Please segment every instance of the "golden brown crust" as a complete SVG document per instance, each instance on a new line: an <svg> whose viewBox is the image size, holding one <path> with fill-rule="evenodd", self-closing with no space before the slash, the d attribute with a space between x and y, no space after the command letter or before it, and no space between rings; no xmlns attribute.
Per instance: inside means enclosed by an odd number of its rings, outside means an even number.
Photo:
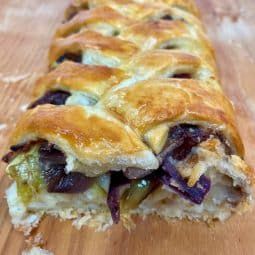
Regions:
<svg viewBox="0 0 255 255"><path fill-rule="evenodd" d="M102 6L109 6L114 8L115 9L126 9L126 14L128 14L134 18L138 15L139 19L142 16L139 16L139 11L141 11L146 10L146 6L149 10L149 5L159 5L159 4L171 7L178 8L179 8L188 12L189 12L198 17L200 16L199 12L196 6L192 0L160 0L156 1L150 0L149 1L143 0L134 0L136 1L128 0L73 0L71 4L67 10L65 14L65 18L67 19L71 14L79 12L81 10L88 9L89 7ZM123 8L124 5L127 8Z"/></svg>
<svg viewBox="0 0 255 255"><path fill-rule="evenodd" d="M105 66L80 65L68 62L62 64L38 81L35 91L35 96L42 96L46 91L58 88L64 88L71 91L79 91L91 94L98 99L98 103L89 109L101 112L103 118L117 119L137 132L142 140L147 132L166 122L169 127L184 122L213 127L213 129L221 129L238 154L243 156L243 146L236 128L232 106L223 94L220 86L212 47L200 24L199 18L195 17L198 13L192 0L163 0L159 1L131 0L74 0L72 6L79 13L61 26L56 34L57 37L68 37L55 39L49 51L49 66L53 67L57 65L56 61L66 53L85 55L84 63L99 63ZM161 142L159 138L151 147L155 150L159 150L166 138L166 127L159 128ZM167 79L179 74L190 75L192 79ZM42 125L49 120L41 109ZM108 63L108 59L115 60L117 64ZM75 133L73 124L71 124L70 131ZM107 66L118 66L119 69L106 67ZM86 122L88 131L92 126ZM113 29L103 25L111 25ZM68 109L67 105L60 109ZM28 128L24 135L30 132ZM164 19L162 15L169 15ZM115 28L117 33L112 34ZM172 18L176 14L176 20ZM180 19L183 14L184 20ZM30 117L34 118L40 114ZM80 9L90 9L84 11ZM56 123L61 126L61 122Z"/></svg>
<svg viewBox="0 0 255 255"><path fill-rule="evenodd" d="M78 106L61 106L43 105L35 108L24 113L17 124L12 137L12 144L18 144L38 139L45 139L52 143L57 145L66 152L73 154L82 162L91 162L98 165L107 164L111 165L111 161L117 164L116 160L120 157L124 158L131 165L132 161L136 162L146 153L153 157L151 152L148 149L132 131L121 123L108 117L104 117L103 113L95 111Z"/></svg>
<svg viewBox="0 0 255 255"><path fill-rule="evenodd" d="M53 67L55 63L63 54L67 53L82 54L86 49L90 49L98 51L104 55L111 57L117 58L121 61L127 61L130 57L136 53L138 49L133 43L115 38L114 37L104 36L99 33L91 31L84 31L84 32L77 34L71 36L66 38L56 39L52 44L49 51L49 66Z"/></svg>
<svg viewBox="0 0 255 255"><path fill-rule="evenodd" d="M170 21L166 20L160 20L143 23L138 23L130 26L126 29L120 34L120 38L133 42L137 45L143 50L155 49L162 48L166 48L175 49L179 49L189 53L200 57L209 65L214 69L216 69L215 65L215 61L214 54L211 44L205 34L195 30L183 22L179 20L174 20Z"/></svg>
<svg viewBox="0 0 255 255"><path fill-rule="evenodd" d="M91 10L87 10L79 12L73 19L60 25L56 32L55 37L65 37L76 32L77 32L82 29L89 28L91 24L92 25L98 23L104 23L108 24L112 26L116 29L116 33L117 32L124 27L127 26L131 25L133 22L129 19L127 17L123 16L114 10L109 7L105 6L101 7L99 7Z"/></svg>
<svg viewBox="0 0 255 255"><path fill-rule="evenodd" d="M187 186L206 189L198 180L204 174L209 178L212 186L220 191L211 190L201 205L197 206L161 188L153 191L137 210L142 216L156 212L163 217L192 217L205 220L217 218L224 219L234 212L245 211L252 201L252 194L255 177L254 173L241 158L244 152L242 143L236 126L232 104L224 95L220 86L213 49L205 33L196 7L192 0L72 0L64 21L57 31L49 52L49 67L54 69L37 81L34 95L41 98L33 104L34 108L24 113L17 124L12 137L12 145L43 139L57 146L66 156L65 173L80 172L90 177L102 175L110 171L124 171L128 168L148 170L156 170L160 168L168 149L172 150L175 166L183 178L188 178ZM99 214L88 212L87 208L99 208L93 204L97 199L89 192L87 197L74 195L72 200L79 205L78 214L75 208L64 210L57 206L48 212L64 218L79 217L77 225L90 222L94 225L108 223L110 213L106 208L106 199L102 204ZM205 143L196 132L187 147L192 150L184 160L175 160L176 150L186 150L186 142L193 133L193 128L178 141L168 147L170 129L184 123L205 127L211 134ZM19 199L15 182L8 192L7 197L14 225L26 225L30 228L38 224L38 219L29 214L37 209L26 210L29 206L16 204ZM222 173L232 179L232 187L221 188L225 181L217 183ZM79 196L83 205L88 196L89 201L84 212L80 205ZM231 204L240 193L241 198L237 206ZM214 192L227 197L225 201L217 198ZM59 92L43 94L52 90L63 90L71 93ZM136 210L132 210L121 218L127 219ZM34 106L46 102L59 105L44 105ZM165 203L166 199L175 202L169 206ZM66 61L68 59L82 64ZM142 205L149 199L149 204ZM212 203L208 204L207 197ZM155 199L154 195L161 197Z"/></svg>
<svg viewBox="0 0 255 255"><path fill-rule="evenodd" d="M37 80L33 95L37 98L43 96L47 91L54 90L77 91L86 93L98 99L108 90L116 86L122 82L133 77L139 80L143 80L149 78L170 78L180 74L185 74L189 75L195 79L202 80L211 80L210 85L220 90L221 89L217 81L218 77L216 71L209 66L202 62L203 59L190 54L172 50L171 51L158 49L160 50L151 50L142 52L134 55L127 64L120 66L120 69L103 66L87 65L76 63L69 61L65 61L50 72ZM206 70L206 76L202 73Z"/></svg>
<svg viewBox="0 0 255 255"><path fill-rule="evenodd" d="M222 92L211 87L209 83L188 79L189 80L171 79L151 79L153 80L142 81L130 87L121 88L106 95L102 101L102 103L111 114L113 114L124 123L130 126L142 134L159 124L165 123L169 123L173 126L179 123L192 123L213 126L214 128L222 130L232 143L239 155L243 156L243 146L238 133L235 127L235 120L232 106L228 99L224 96Z"/></svg>
<svg viewBox="0 0 255 255"><path fill-rule="evenodd" d="M161 45L159 44L167 40L170 40L177 37L177 38L181 36L189 36L190 35L186 25L182 22L177 20L173 21L161 20L157 20L159 21L155 21L133 24L135 25L130 26L122 32L121 37L129 39L130 41L134 41L137 45L141 46L144 44L144 40L148 40L148 38L153 37L153 39L157 40L155 47ZM139 41L142 39L142 42Z"/></svg>
<svg viewBox="0 0 255 255"><path fill-rule="evenodd" d="M35 97L40 97L50 90L60 89L69 90L75 90L87 93L99 99L103 94L107 90L121 82L121 81L127 77L124 72L119 69L106 67L107 66L99 66L85 65L76 63L69 61L65 61L64 63L60 64L57 68L40 78L36 83L34 94Z"/></svg>
<svg viewBox="0 0 255 255"><path fill-rule="evenodd" d="M190 12L195 15L199 17L200 15L199 11L193 0L159 0L155 2L157 2L164 3L173 7L175 7L183 9L186 11ZM146 0L136 0L139 2L146 2L148 1ZM148 2L154 2L154 0L149 0Z"/></svg>
<svg viewBox="0 0 255 255"><path fill-rule="evenodd" d="M81 106L63 106L59 107L48 105L43 106L40 106L35 109L27 111L18 122L13 137L12 144L19 144L23 138L32 133L37 135L40 138L46 138L47 136L60 137L67 141L69 145L75 149L81 155L85 153L85 151L99 154L104 153L105 146L102 146L103 151L99 152L100 148L99 143L109 143L109 150L112 150L113 155L119 153L115 146L122 146L119 149L128 153L132 153L137 151L143 147L137 139L131 139L134 137L130 137L119 127L122 126L115 123L99 117L95 115L90 116ZM90 147L98 146L97 150L90 149Z"/></svg>
<svg viewBox="0 0 255 255"><path fill-rule="evenodd" d="M197 57L193 55L187 54L180 51L170 51L158 49L159 50L150 50L143 52L142 52L131 59L133 61L129 64L132 66L138 65L142 65L147 66L153 68L158 67L158 65L169 65L174 66L176 63L177 67L179 65L187 65L194 66L194 68L196 68L200 66L201 62L201 60Z"/></svg>
<svg viewBox="0 0 255 255"><path fill-rule="evenodd" d="M169 50L160 49L156 50L150 50L139 53L132 57L130 61L127 66L122 67L123 69L128 71L132 73L132 75L142 77L142 76L150 78L158 78L162 77L167 78L173 77L175 75L184 73L189 75L195 79L202 80L211 79L217 81L219 78L214 66L208 65L207 61L203 63L204 59L181 51L175 50ZM218 83L215 81L214 86L211 82L211 85L215 87L221 89ZM207 74L204 74L206 69Z"/></svg>
<svg viewBox="0 0 255 255"><path fill-rule="evenodd" d="M173 68L175 71L178 67L182 66L189 67L193 71L197 69L200 66L201 62L199 58L191 55L176 51L158 50L149 50L151 51L146 51L136 55L135 57L130 60L129 66L133 73L140 75L149 74L151 70L156 70L160 72L164 71L164 69L169 68Z"/></svg>

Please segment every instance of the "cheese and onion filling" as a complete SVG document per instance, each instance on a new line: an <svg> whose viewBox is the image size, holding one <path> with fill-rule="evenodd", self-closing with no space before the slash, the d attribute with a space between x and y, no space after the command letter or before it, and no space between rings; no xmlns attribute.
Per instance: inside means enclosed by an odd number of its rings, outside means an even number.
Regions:
<svg viewBox="0 0 255 255"><path fill-rule="evenodd" d="M34 108L39 105L47 104L58 105L76 105L89 106L97 104L97 100L89 95L83 92L79 91L66 91L62 90L58 89L60 90L54 90L46 92L45 94L37 99L28 106L28 110ZM61 87L61 85L58 86Z"/></svg>
<svg viewBox="0 0 255 255"><path fill-rule="evenodd" d="M135 210L141 208L148 203L155 209L162 205L164 209L179 206L182 202L184 207L193 208L187 211L197 210L204 204L215 209L205 209L209 213L225 206L227 211L226 215L235 209L241 201L245 200L249 191L244 189L242 174L238 166L241 160L237 155L226 155L225 145L217 138L210 135L200 134L198 144L179 145L170 152L159 156L159 160L163 155L166 159L159 169L151 172L146 176L141 169L125 169L117 172L113 171L94 178L86 177L83 173L70 171L66 174L66 156L53 145L43 142L34 143L29 150L18 154L8 165L7 172L16 183L17 187L17 192L23 204L32 209L52 210L51 206L62 205L66 207L78 206L80 207L95 203L93 209L105 207L110 209L113 220L116 224L120 219L120 211ZM186 126L174 130L174 136L182 135ZM49 197L54 200L59 200L48 205L44 205ZM194 128L192 132L196 135L198 131ZM178 217L178 213L173 213L173 217ZM234 176L233 173L239 173L240 176ZM185 142L190 137L186 134ZM162 196L157 191L162 189ZM162 198L163 194L170 196ZM139 172L138 177L133 174ZM161 201L168 201L164 207L165 202ZM168 141L174 138L170 137Z"/></svg>

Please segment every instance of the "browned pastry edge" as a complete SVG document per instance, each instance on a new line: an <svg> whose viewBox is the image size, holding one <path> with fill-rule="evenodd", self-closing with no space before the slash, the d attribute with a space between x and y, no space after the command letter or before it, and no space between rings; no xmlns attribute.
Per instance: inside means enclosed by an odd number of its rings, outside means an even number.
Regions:
<svg viewBox="0 0 255 255"><path fill-rule="evenodd" d="M197 7L194 3L193 0L166 0L158 1L148 0L150 1L142 0L133 1L131 0L115 0L111 1L99 0L73 0L72 2L67 9L65 13L65 18L66 20L73 16L81 10L85 10L89 8L91 6L100 6L105 5L109 6L115 5L119 6L128 5L132 5L136 3L138 4L142 4L145 6L139 8L146 8L146 5L157 3L179 8L191 13L196 16L199 17L201 16Z"/></svg>
<svg viewBox="0 0 255 255"><path fill-rule="evenodd" d="M142 9L146 11L146 6L153 6L145 0L136 0L145 4L140 5L130 0L74 0L72 5L68 10L68 16L88 7L98 8L81 12L70 21L65 23L58 31L56 37L72 35L64 39L55 39L49 53L49 67L58 67L38 80L35 90L35 96L40 96L49 90L60 88L93 94L99 101L92 106L65 106L41 105L24 113L17 124L13 134L11 143L19 146L38 139L44 139L58 147L67 157L66 170L76 171L72 164L80 164L83 172L88 176L97 176L112 170L123 170L128 167L145 170L158 169L160 159L152 151L158 154L152 145L148 132L155 135L161 127L167 140L169 128L181 124L187 123L204 127L217 131L205 142L194 148L199 162L207 164L210 156L207 149L211 146L213 154L217 154L216 161L227 164L226 170L213 164L219 173L225 173L233 179L233 186L245 190L244 198L233 211L242 213L251 205L252 195L252 187L255 181L254 171L239 157L243 157L243 146L236 127L233 108L229 100L225 97L218 84L218 79L212 47L200 26L196 27L185 20L173 20L169 17L139 23L139 18L144 21L152 12L144 13L137 19L133 17ZM58 65L64 59L63 54L69 53L82 54L88 49L95 50L100 56L118 59L119 69L102 66L83 65L68 62ZM177 68L184 65L188 74L198 72L197 76L181 79L159 79L166 69ZM198 16L198 11L192 0L162 0L157 2L184 9ZM36 224L31 224L25 217L20 220L11 209L17 209L14 200L7 195L14 225L26 225L21 228L32 227L38 224L38 218L33 217ZM114 37L90 23L95 22L107 19L114 27L118 28ZM184 211L178 218L185 217L207 219L221 217L213 212L207 216L206 210L196 216L189 214L190 205L188 205L188 213ZM174 51L172 44L163 46L166 40L178 40L178 49L189 54ZM109 224L109 217L104 218L105 211L100 210L101 223ZM151 74L150 79L137 82L144 73ZM191 178L194 185L198 183L199 177L196 172ZM121 15L116 12L125 5L127 13ZM57 209L54 213L64 219L63 211ZM91 224L97 224L97 216L91 215ZM221 148L231 146L231 156ZM78 211L74 217L84 216L83 211ZM157 213L164 218L164 213L158 208ZM207 152L199 154L202 145ZM32 212L28 210L23 216L31 216ZM146 209L155 208L150 203ZM165 213L165 217L175 217L170 214ZM146 211L137 211L143 216ZM167 52L157 48L170 49ZM171 76L175 70L168 70ZM216 150L217 143L222 150ZM91 29L101 32L84 31ZM99 7L105 4L110 7ZM150 42L155 44L149 48ZM129 83L121 82L127 79ZM157 193L164 193L162 189ZM223 207L221 203L219 212ZM14 183L11 188L15 188Z"/></svg>
<svg viewBox="0 0 255 255"><path fill-rule="evenodd" d="M63 106L43 105L27 111L23 114L17 124L12 136L11 144L20 144L28 142L32 140L41 139L45 139L52 143L57 145L61 148L66 148L66 151L71 151L77 155L81 161L87 160L85 161L94 160L99 165L103 162L112 160L116 157L121 156L135 156L139 157L141 153L149 150L132 131L116 120L110 120L95 112L87 110L79 106Z"/></svg>
<svg viewBox="0 0 255 255"><path fill-rule="evenodd" d="M104 66L87 65L76 63L70 61L66 61L61 64L55 69L40 78L36 83L34 91L34 97L38 98L43 95L48 91L56 89L66 88L68 90L75 90L89 93L98 98L103 95L105 91L118 84L123 80L128 77L122 70L115 68L111 68Z"/></svg>
<svg viewBox="0 0 255 255"><path fill-rule="evenodd" d="M142 81L132 86L118 89L105 95L101 103L113 114L124 123L128 125L142 134L154 127L165 122L169 122L173 126L179 123L189 123L207 125L223 131L227 138L231 141L231 145L235 148L237 153L242 157L244 152L243 145L236 127L234 114L232 105L222 92L209 86L211 85L204 82L189 79L185 80L175 79L150 79L152 80Z"/></svg>
<svg viewBox="0 0 255 255"><path fill-rule="evenodd" d="M109 7L105 6L104 6L89 10L81 11L72 19L68 22L61 24L57 30L55 34L55 37L65 37L76 32L90 24L92 24L98 22L102 22L111 24L117 28L122 28L130 25L134 22L128 18L124 16L123 16L114 10Z"/></svg>
<svg viewBox="0 0 255 255"><path fill-rule="evenodd" d="M136 53L138 49L133 43L123 40L112 37L103 36L99 33L91 31L86 31L81 33L73 35L67 38L61 39L56 39L52 44L49 51L49 67L52 67L57 59L67 52L69 53L80 54L87 49L98 50L102 52L106 55L118 57L123 60L126 60Z"/></svg>

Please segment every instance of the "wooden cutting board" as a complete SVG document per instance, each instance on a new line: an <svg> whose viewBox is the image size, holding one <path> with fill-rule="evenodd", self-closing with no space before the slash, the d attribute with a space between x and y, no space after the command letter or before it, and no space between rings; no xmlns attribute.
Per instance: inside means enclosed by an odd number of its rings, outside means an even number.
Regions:
<svg viewBox="0 0 255 255"><path fill-rule="evenodd" d="M103 233L96 233L92 230L83 228L80 232L73 228L70 222L61 222L49 217L45 218L40 227L35 233L41 233L44 241L44 247L59 255L93 255L115 255L119 254L146 255L164 254L181 255L200 255L205 254L230 255L250 255L255 254L255 213L251 212L243 216L235 216L225 223L216 223L209 227L204 223L180 222L173 222L168 224L154 216L144 221L136 219L137 226L134 231L129 232L121 226L115 226L110 230ZM0 84L1 88L0 97L0 156L7 152L9 135L14 123L29 101L34 79L46 70L47 56L47 50L54 30L61 20L65 8L70 0L0 0ZM254 47L255 39L255 0L197 0L200 7L210 36L214 44L224 89L235 105L237 118L240 131L245 144L247 160L255 169L255 51ZM22 234L14 230L11 224L4 195L4 191L10 183L4 172L5 165L1 162L0 178L0 252L4 255L18 255L27 245Z"/></svg>

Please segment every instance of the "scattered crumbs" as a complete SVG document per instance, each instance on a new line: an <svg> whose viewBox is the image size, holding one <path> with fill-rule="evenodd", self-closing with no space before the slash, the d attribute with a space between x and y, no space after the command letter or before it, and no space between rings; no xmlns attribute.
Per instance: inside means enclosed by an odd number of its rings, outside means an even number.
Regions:
<svg viewBox="0 0 255 255"><path fill-rule="evenodd" d="M218 32L219 39L230 44L234 44L234 42L240 41L240 32L236 32L239 31L241 31L243 37L247 38L251 38L253 36L251 32L252 30L252 26L243 19L239 19L237 22L233 23L231 20L231 19L224 17L218 25L218 29L219 33ZM240 48L242 48L243 47L239 44L240 45L235 45Z"/></svg>
<svg viewBox="0 0 255 255"><path fill-rule="evenodd" d="M24 80L30 83L34 83L42 74L39 74L35 72L31 73L23 74L19 74L17 70L16 73L18 74L10 75L5 75L1 73L0 74L0 81L7 84L16 83L20 81L24 81Z"/></svg>
<svg viewBox="0 0 255 255"><path fill-rule="evenodd" d="M247 98L246 100L248 107L249 105L249 110L253 113L255 114L255 105L254 100Z"/></svg>
<svg viewBox="0 0 255 255"><path fill-rule="evenodd" d="M0 124L0 131L7 128L7 124Z"/></svg>
<svg viewBox="0 0 255 255"><path fill-rule="evenodd" d="M26 79L30 76L32 75L30 74L25 74L17 75L9 76L5 76L2 74L0 74L0 81L4 82L5 83L15 83L19 81L25 80Z"/></svg>
<svg viewBox="0 0 255 255"><path fill-rule="evenodd" d="M47 250L43 249L39 247L34 247L29 250L26 250L22 252L22 255L54 255L53 253Z"/></svg>
<svg viewBox="0 0 255 255"><path fill-rule="evenodd" d="M228 18L233 22L235 23L236 22L242 17L243 17L245 13L244 14L244 9L242 8L238 9L240 10L236 10L232 9L228 10L227 9L222 7L218 7L217 9L216 7L214 11L216 15L221 21L224 18Z"/></svg>
<svg viewBox="0 0 255 255"><path fill-rule="evenodd" d="M229 99L230 102L233 108L235 109L235 103L231 100Z"/></svg>
<svg viewBox="0 0 255 255"><path fill-rule="evenodd" d="M25 112L27 110L28 104L24 104L20 106L19 109L20 111Z"/></svg>
<svg viewBox="0 0 255 255"><path fill-rule="evenodd" d="M26 238L25 242L28 244L26 245L33 246L39 247L44 245L44 241L42 237L42 234L41 233L37 233L37 234L33 236L34 235L30 235Z"/></svg>
<svg viewBox="0 0 255 255"><path fill-rule="evenodd" d="M56 17L56 15L55 11L57 7L55 1L51 1L48 3L41 3L41 5L39 5L35 1L31 1L31 4L30 2L26 4L28 6L21 8L18 6L8 6L3 14L3 17L1 17L0 30L1 31L13 31L19 23L25 24L25 23L33 21L34 19L38 17L42 17L51 18ZM30 30L26 32L34 32ZM40 24L42 23L37 23Z"/></svg>

